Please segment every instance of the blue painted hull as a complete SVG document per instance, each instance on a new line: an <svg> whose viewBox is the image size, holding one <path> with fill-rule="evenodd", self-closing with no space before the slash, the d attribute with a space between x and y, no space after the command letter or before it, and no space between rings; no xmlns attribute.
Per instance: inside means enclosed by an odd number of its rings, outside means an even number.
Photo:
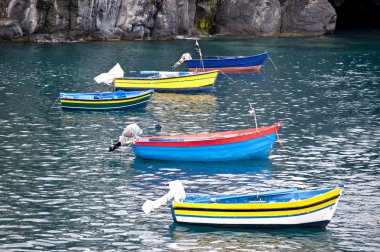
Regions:
<svg viewBox="0 0 380 252"><path fill-rule="evenodd" d="M131 145L136 156L136 157L146 159L181 161L200 161L204 162L225 161L252 159L266 159L268 158L274 142L276 138L276 132L262 137L252 139L247 141L217 145L205 146L189 146L183 147L161 146L141 146Z"/></svg>
<svg viewBox="0 0 380 252"><path fill-rule="evenodd" d="M243 57L224 57L220 58L214 57L212 59L206 58L202 61L198 59L192 60L186 60L185 63L188 68L203 68L201 67L208 68L223 68L244 67L248 67L259 66L263 65L265 61L268 57L268 53L264 53L259 55Z"/></svg>

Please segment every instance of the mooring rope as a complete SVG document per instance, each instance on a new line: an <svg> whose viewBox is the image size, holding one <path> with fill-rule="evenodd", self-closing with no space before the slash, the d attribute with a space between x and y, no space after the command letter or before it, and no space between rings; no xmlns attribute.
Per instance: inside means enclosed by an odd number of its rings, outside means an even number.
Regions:
<svg viewBox="0 0 380 252"><path fill-rule="evenodd" d="M267 55L268 57L271 62L274 66L277 71L278 71L278 69L274 63L268 53Z"/></svg>
<svg viewBox="0 0 380 252"><path fill-rule="evenodd" d="M51 107L49 111L50 112L51 111L53 107L55 107L56 104L60 98L60 96L58 96L54 103Z"/></svg>
<svg viewBox="0 0 380 252"><path fill-rule="evenodd" d="M235 83L237 82L235 81L226 74L221 70L218 70L231 81Z"/></svg>

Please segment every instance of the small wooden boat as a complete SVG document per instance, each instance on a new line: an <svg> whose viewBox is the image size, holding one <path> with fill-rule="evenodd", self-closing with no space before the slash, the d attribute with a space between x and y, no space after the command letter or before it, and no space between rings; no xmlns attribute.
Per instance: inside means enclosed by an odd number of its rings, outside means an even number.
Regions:
<svg viewBox="0 0 380 252"><path fill-rule="evenodd" d="M273 126L221 132L184 135L145 137L140 137L132 144L132 148L137 158L161 160L182 161L201 161L205 162L222 161L242 160L251 159L266 159L268 158L281 123L278 123Z"/></svg>
<svg viewBox="0 0 380 252"><path fill-rule="evenodd" d="M252 72L259 71L267 58L269 57L269 51L264 53L252 56L210 56L203 59L195 59L185 60L184 62L189 71L206 71L219 70L223 72L243 72L247 71Z"/></svg>
<svg viewBox="0 0 380 252"><path fill-rule="evenodd" d="M60 97L61 105L62 109L81 110L118 110L134 108L139 107L145 107L151 99L154 90L149 90L145 91L137 91L127 92L123 91L98 93L60 93Z"/></svg>
<svg viewBox="0 0 380 252"><path fill-rule="evenodd" d="M114 86L115 90L136 90L153 89L157 92L205 92L210 91L213 87L219 72L220 71L215 70L215 71L192 73L194 72L172 72L150 71L141 71L140 74L149 74L152 76L144 77L132 77L116 78L114 81Z"/></svg>
<svg viewBox="0 0 380 252"><path fill-rule="evenodd" d="M187 196L183 193L185 199L179 200L179 202L172 201L171 206L172 215L174 222L178 223L196 225L203 225L221 227L254 228L272 228L295 227L326 227L330 222L337 207L340 197L345 186L341 185L336 188L303 191L295 189L287 189L265 192L257 192L247 195L223 195L201 196Z"/></svg>

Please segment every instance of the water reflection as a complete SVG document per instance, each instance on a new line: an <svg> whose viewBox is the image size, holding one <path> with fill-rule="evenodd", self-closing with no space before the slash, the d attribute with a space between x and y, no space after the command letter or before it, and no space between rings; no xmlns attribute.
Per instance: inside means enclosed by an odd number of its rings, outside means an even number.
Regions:
<svg viewBox="0 0 380 252"><path fill-rule="evenodd" d="M216 99L213 95L209 94L193 94L171 93L155 93L154 96L153 103L157 106L163 109L162 107L168 110L178 109L183 111L192 113L208 111L210 108L215 110L216 103Z"/></svg>
<svg viewBox="0 0 380 252"><path fill-rule="evenodd" d="M272 165L270 160L250 160L227 162L201 163L203 162L172 162L153 160L147 160L136 158L131 162L130 167L142 173L154 173L156 174L161 173L165 179L177 179L179 174L182 176L190 178L194 176L212 176L216 174L220 176L225 175L241 174L260 175L264 179L270 179L272 175Z"/></svg>
<svg viewBox="0 0 380 252"><path fill-rule="evenodd" d="M228 75L233 81L221 74L210 94L185 95L181 94L155 94L145 110L105 112L69 112L49 109L60 91L82 91L95 89L92 78L115 64L116 58L126 71L141 69L157 69L177 60L179 55L173 52L193 47L193 41L128 41L117 43L100 43L41 45L2 43L0 47L0 73L7 78L0 78L0 192L0 250L93 250L147 250L152 251L185 250L330 251L379 251L378 235L380 210L378 200L380 164L379 159L379 133L380 76L378 35L368 33L368 37L352 33L345 36L333 35L326 38L234 38L204 40L201 47L210 54L250 55L253 47L260 51L270 50L278 71L267 61L259 74ZM254 191L296 187L302 189L329 187L344 183L346 188L335 215L326 230L244 231L187 227L178 226L169 231L172 221L169 208L164 208L149 216L143 214L141 207L145 200L158 198L168 192L168 181L180 178L189 194L232 193L244 194ZM136 123L143 129L144 135L179 134L221 131L254 127L248 104L249 99L256 105L259 126L272 125L278 121L283 122L280 132L283 148L275 144L270 161L261 163L254 160L211 164L150 161L136 159L130 148L122 148L119 152L111 154L107 152L110 139L116 139L127 124ZM164 127L157 133L154 127L157 121ZM120 57L120 51L129 57ZM163 47L171 50L156 50Z"/></svg>
<svg viewBox="0 0 380 252"><path fill-rule="evenodd" d="M173 240L167 246L172 249L188 249L195 248L199 250L211 250L234 251L248 250L257 251L285 251L289 250L294 251L315 251L320 249L322 251L336 251L337 249L333 242L335 238L327 229L291 229L265 230L229 229L208 227L177 224L172 223L168 231Z"/></svg>

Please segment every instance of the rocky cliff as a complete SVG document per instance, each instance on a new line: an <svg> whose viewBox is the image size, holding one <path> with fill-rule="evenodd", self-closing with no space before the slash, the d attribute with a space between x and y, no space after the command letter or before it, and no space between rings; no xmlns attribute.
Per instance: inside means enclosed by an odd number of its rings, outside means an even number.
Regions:
<svg viewBox="0 0 380 252"><path fill-rule="evenodd" d="M341 4L344 0L277 0L0 0L0 39L42 41L95 40L146 39L171 39L178 35L211 34L229 34L270 36L293 35L320 35L334 31L337 18L335 10L330 2L336 5Z"/></svg>

